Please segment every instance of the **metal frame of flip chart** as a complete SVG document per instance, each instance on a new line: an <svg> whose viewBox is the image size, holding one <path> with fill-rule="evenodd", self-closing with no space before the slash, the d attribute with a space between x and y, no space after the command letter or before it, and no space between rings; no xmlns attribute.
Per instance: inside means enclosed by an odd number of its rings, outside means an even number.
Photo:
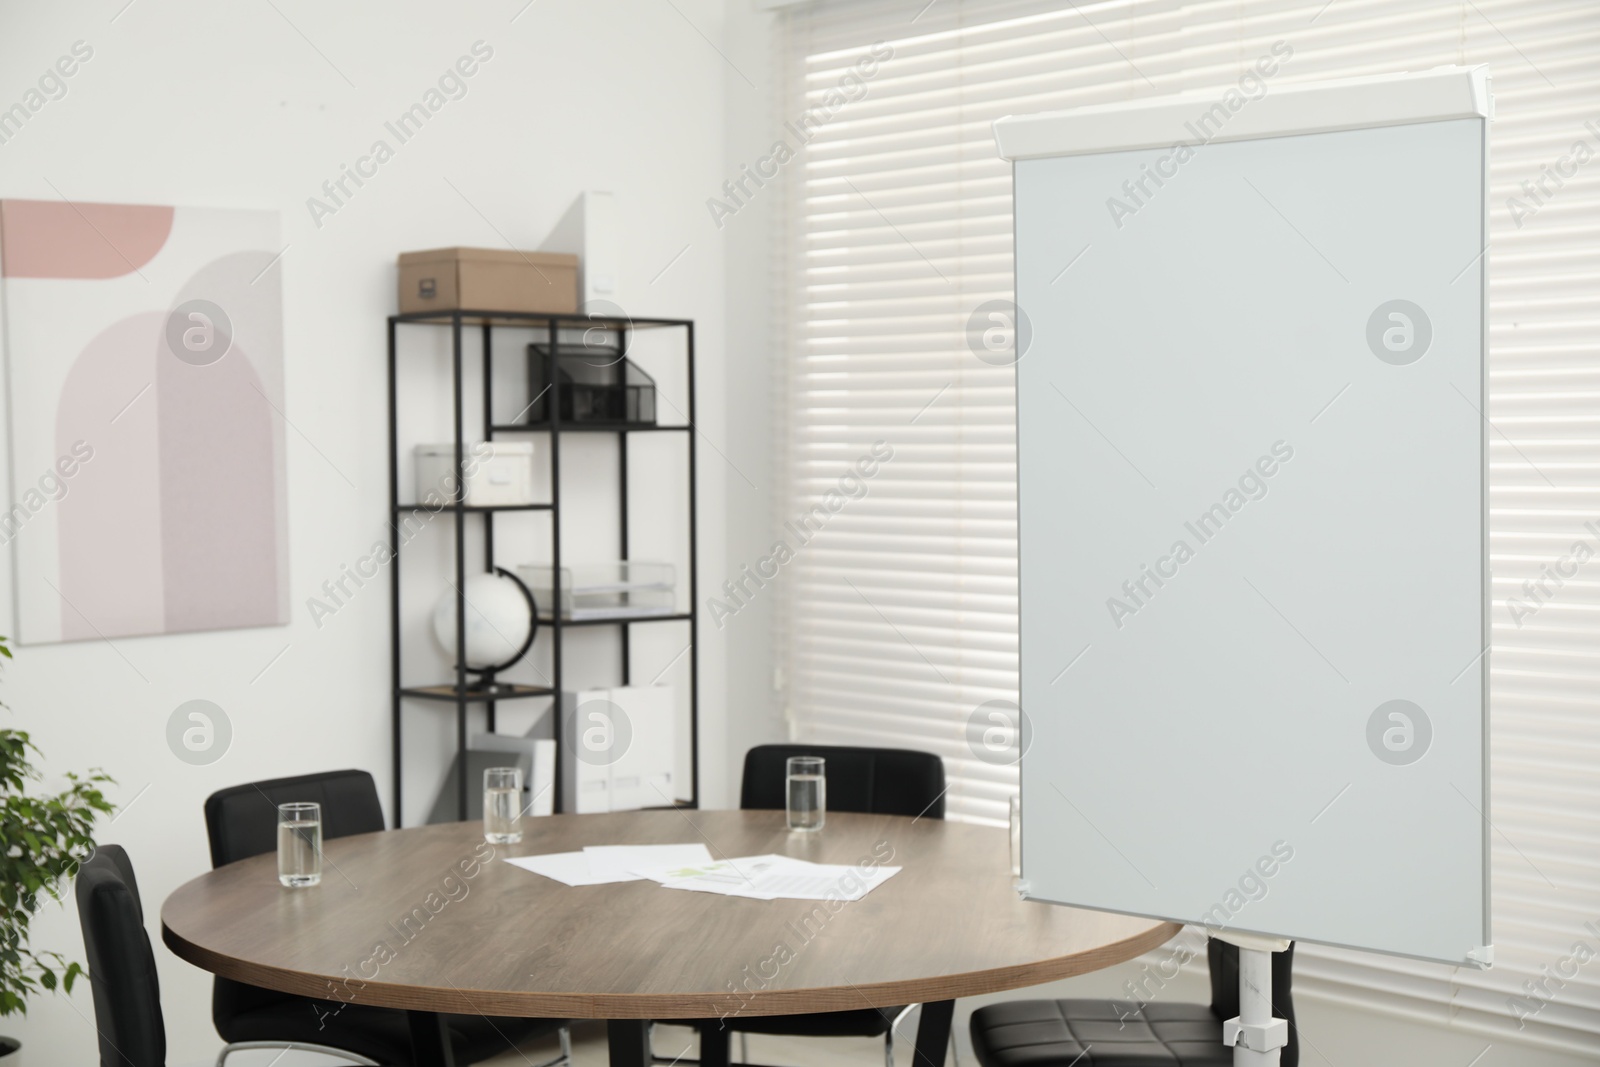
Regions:
<svg viewBox="0 0 1600 1067"><path fill-rule="evenodd" d="M1488 70L1462 67L1310 85L1278 84L1287 47L1274 46L1234 84L1206 92L997 121L999 154L1014 162L1016 306L989 310L1015 330L1018 421L1023 894L1032 899L1200 924L1251 949L1281 947L1292 938L1458 964L1492 963L1488 883L1486 353ZM1276 1063L1281 1023L1250 998L1228 1032L1240 1063ZM1270 956L1248 950L1243 968L1262 987Z"/></svg>

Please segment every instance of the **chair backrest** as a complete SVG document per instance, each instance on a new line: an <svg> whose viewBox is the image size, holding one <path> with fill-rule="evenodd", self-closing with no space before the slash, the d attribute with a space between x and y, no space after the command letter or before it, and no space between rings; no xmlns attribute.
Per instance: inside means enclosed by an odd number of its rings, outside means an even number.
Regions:
<svg viewBox="0 0 1600 1067"><path fill-rule="evenodd" d="M824 758L828 809L834 811L944 818L945 775L942 760L938 755L905 749L796 744L775 744L752 747L746 754L742 780L741 808L749 810L783 809L786 805L786 760L794 756L819 756Z"/></svg>
<svg viewBox="0 0 1600 1067"><path fill-rule="evenodd" d="M151 944L143 923L142 907L131 863L123 849L115 845L100 845L92 856L81 865L74 885L88 964L99 1043L101 1067L165 1067L166 1038L161 1010L157 971Z"/></svg>
<svg viewBox="0 0 1600 1067"><path fill-rule="evenodd" d="M277 850L277 804L292 802L318 802L321 806L324 840L386 829L376 784L369 772L351 769L261 781L223 789L212 794L203 805L213 868L260 854ZM299 997L218 977L213 984L212 1017L219 1031L230 1031L229 1022L250 1012L300 1001Z"/></svg>
<svg viewBox="0 0 1600 1067"><path fill-rule="evenodd" d="M375 781L366 770L341 770L249 783L217 791L206 800L204 809L213 868L277 849L277 804L292 802L318 802L321 806L324 840L386 829Z"/></svg>
<svg viewBox="0 0 1600 1067"><path fill-rule="evenodd" d="M1237 1016L1240 1010L1239 981L1239 950L1236 946L1214 938L1208 942L1208 960L1212 998L1211 1011L1223 1023ZM1273 954L1272 985L1272 1002L1274 1015L1288 1021L1288 1042L1280 1054L1280 1067L1298 1067L1299 1056L1297 1024L1292 999L1292 969L1294 946L1292 941L1287 951Z"/></svg>

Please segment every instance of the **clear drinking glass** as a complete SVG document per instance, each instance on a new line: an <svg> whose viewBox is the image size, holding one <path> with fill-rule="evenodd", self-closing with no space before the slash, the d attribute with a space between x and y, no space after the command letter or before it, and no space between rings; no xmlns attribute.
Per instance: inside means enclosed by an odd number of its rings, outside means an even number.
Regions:
<svg viewBox="0 0 1600 1067"><path fill-rule="evenodd" d="M519 767L492 767L484 770L483 822L485 840L492 844L511 844L521 842L522 774Z"/></svg>
<svg viewBox="0 0 1600 1067"><path fill-rule="evenodd" d="M287 887L307 887L319 884L322 876L322 827L320 805L312 801L278 804L278 875L280 883Z"/></svg>
<svg viewBox="0 0 1600 1067"><path fill-rule="evenodd" d="M1022 869L1022 845L1021 802L1019 793L1010 796L1009 807L1010 871L1014 886L1021 881Z"/></svg>
<svg viewBox="0 0 1600 1067"><path fill-rule="evenodd" d="M826 801L825 759L818 757L800 756L787 759L787 826L792 831L820 831L825 823Z"/></svg>

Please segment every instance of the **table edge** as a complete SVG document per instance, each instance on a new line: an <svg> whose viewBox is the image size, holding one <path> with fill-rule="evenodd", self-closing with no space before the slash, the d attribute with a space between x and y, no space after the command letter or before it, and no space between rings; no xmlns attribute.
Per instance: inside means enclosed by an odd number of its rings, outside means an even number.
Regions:
<svg viewBox="0 0 1600 1067"><path fill-rule="evenodd" d="M162 940L176 956L216 976L281 992L363 1005L438 1012L536 1018L617 1019L714 1019L738 1016L778 1016L935 1002L1004 991L1068 978L1126 962L1169 941L1182 930L1181 924L1153 919L1149 930L1067 956L977 971L857 985L748 992L606 994L521 992L374 982L335 983L324 975L242 961L193 944L174 932L162 918Z"/></svg>

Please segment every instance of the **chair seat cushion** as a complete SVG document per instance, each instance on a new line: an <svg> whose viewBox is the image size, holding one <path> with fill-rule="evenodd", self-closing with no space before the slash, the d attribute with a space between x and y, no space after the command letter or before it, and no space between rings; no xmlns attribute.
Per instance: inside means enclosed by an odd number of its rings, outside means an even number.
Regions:
<svg viewBox="0 0 1600 1067"><path fill-rule="evenodd" d="M972 1013L971 1040L981 1067L1177 1067L1231 1067L1234 1051L1222 1043L1222 1026L1206 1005L1183 1003L1145 1005L1142 1011L1132 1003L1097 1000L1026 1000L990 1005Z"/></svg>
<svg viewBox="0 0 1600 1067"><path fill-rule="evenodd" d="M777 1016L730 1016L722 1020L707 1020L706 1025L723 1025L735 1032L811 1037L880 1037L888 1032L894 1019L903 1011L903 1007L853 1009L819 1013Z"/></svg>
<svg viewBox="0 0 1600 1067"><path fill-rule="evenodd" d="M394 1067L413 1067L408 1015L403 1010L298 998L290 1002L239 1013L218 1024L219 1035L227 1042L260 1041L315 1043L351 1051ZM457 1062L474 1063L511 1051L516 1045L555 1032L567 1020L446 1015Z"/></svg>

